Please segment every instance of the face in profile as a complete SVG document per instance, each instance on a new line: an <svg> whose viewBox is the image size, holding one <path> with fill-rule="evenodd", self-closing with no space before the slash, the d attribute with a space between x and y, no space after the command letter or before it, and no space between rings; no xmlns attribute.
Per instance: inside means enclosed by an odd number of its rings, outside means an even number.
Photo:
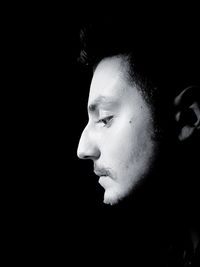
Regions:
<svg viewBox="0 0 200 267"><path fill-rule="evenodd" d="M148 174L154 161L157 143L153 137L154 133L152 111L135 84L130 81L128 74L128 63L125 57L119 56L103 59L96 67L91 84L88 103L88 113L89 119L80 139L77 153L79 158L92 160L94 164L94 172L99 178L99 183L104 189L104 203L115 204L127 197L140 182L143 181Z"/></svg>

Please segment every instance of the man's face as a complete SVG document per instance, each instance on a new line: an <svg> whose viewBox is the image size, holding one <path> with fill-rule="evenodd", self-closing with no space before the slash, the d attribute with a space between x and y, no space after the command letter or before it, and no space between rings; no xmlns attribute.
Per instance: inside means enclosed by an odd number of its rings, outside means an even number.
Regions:
<svg viewBox="0 0 200 267"><path fill-rule="evenodd" d="M153 121L151 111L143 97L134 84L130 82L127 72L128 70L128 64L124 57L115 57L107 58L100 62L95 70L91 84L88 105L88 109L89 121L82 134L78 148L78 157L82 159L91 159L94 164L94 172L99 178L99 184L105 189L104 198L104 203L115 204L130 194L137 184L141 182L149 172L155 157L156 143L153 137Z"/></svg>

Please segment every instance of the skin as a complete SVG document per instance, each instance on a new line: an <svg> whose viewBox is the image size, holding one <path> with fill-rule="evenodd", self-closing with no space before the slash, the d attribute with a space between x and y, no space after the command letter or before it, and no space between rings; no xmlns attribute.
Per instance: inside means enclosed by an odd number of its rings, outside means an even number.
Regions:
<svg viewBox="0 0 200 267"><path fill-rule="evenodd" d="M104 203L111 204L115 204L122 200L129 195L139 183L145 179L154 161L156 148L157 144L153 135L154 130L152 113L150 108L135 83L131 82L127 74L129 65L127 59L123 56L114 56L102 60L95 69L91 83L88 104L88 110L89 120L81 136L77 153L79 158L92 160L94 164L94 172L99 178L99 184L105 189L104 196Z"/></svg>

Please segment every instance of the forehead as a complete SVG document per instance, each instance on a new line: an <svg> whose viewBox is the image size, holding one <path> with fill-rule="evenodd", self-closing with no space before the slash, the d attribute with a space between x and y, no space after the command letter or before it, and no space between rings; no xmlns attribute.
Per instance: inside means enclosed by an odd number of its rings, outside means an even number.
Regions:
<svg viewBox="0 0 200 267"><path fill-rule="evenodd" d="M115 56L115 57L106 58L100 62L95 70L90 87L89 104L91 103L101 96L107 97L120 98L124 92L124 91L128 84L128 63L126 59L125 61L125 58L119 56Z"/></svg>

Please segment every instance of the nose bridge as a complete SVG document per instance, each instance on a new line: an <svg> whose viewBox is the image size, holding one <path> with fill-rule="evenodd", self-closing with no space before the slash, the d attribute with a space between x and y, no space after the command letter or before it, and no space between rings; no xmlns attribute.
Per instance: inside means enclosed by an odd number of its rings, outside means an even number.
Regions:
<svg viewBox="0 0 200 267"><path fill-rule="evenodd" d="M77 152L77 156L81 159L94 159L98 157L99 157L99 153L100 153L95 139L95 135L93 134L92 133L90 128L89 123L88 123L82 133L80 138L78 147Z"/></svg>

